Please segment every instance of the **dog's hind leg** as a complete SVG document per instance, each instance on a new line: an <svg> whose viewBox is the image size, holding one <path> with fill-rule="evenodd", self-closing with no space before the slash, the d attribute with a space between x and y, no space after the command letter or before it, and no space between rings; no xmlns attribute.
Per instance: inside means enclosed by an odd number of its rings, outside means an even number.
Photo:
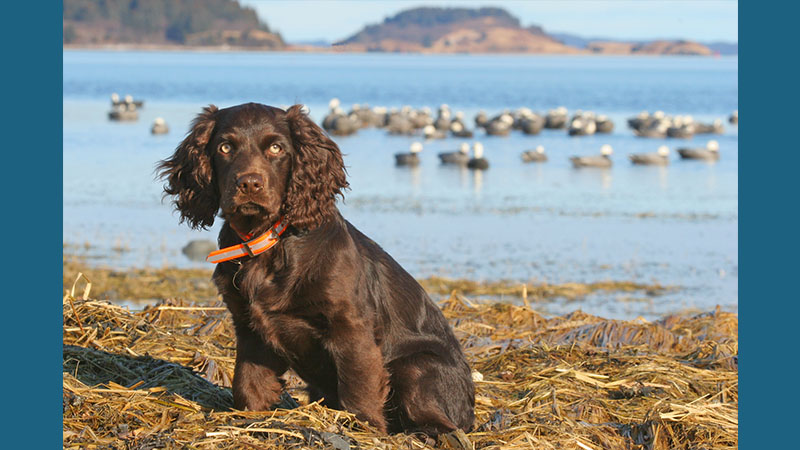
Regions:
<svg viewBox="0 0 800 450"><path fill-rule="evenodd" d="M420 353L401 358L389 364L392 391L386 409L391 432L422 432L432 437L461 428L468 431L472 426L474 419L474 390L470 376L469 369L451 365L432 354Z"/></svg>

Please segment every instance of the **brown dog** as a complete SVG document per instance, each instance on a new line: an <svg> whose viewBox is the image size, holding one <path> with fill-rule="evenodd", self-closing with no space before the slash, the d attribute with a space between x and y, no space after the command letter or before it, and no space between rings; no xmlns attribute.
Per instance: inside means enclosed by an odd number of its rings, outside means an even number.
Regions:
<svg viewBox="0 0 800 450"><path fill-rule="evenodd" d="M474 389L468 364L444 316L421 287L396 261L342 217L334 202L348 186L342 156L336 144L295 105L287 110L250 103L220 110L210 105L194 120L191 131L172 156L158 164L167 195L172 196L182 219L195 229L211 226L219 210L225 222L218 238L220 248L234 246L268 232L275 224L288 225L273 247L255 255L252 244L243 250L249 254L218 264L213 278L232 315L238 341L233 386L235 408L264 411L278 401L282 387L281 375L290 367L308 384L311 400L322 399L330 407L347 409L384 432L419 431L432 435L471 427L474 419Z"/></svg>

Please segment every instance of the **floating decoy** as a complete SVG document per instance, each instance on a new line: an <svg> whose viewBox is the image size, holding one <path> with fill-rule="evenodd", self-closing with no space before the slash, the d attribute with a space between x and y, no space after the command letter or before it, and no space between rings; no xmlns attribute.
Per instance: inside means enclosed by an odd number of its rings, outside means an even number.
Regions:
<svg viewBox="0 0 800 450"><path fill-rule="evenodd" d="M715 119L711 124L697 123L695 125L695 133L700 134L723 134L724 130L723 121L720 119Z"/></svg>
<svg viewBox="0 0 800 450"><path fill-rule="evenodd" d="M428 125L423 128L423 134L425 138L429 140L434 139L443 139L447 137L447 132L436 128L434 125Z"/></svg>
<svg viewBox="0 0 800 450"><path fill-rule="evenodd" d="M591 156L574 156L569 158L575 168L586 167L595 167L606 168L612 166L612 161L610 160L610 156L613 152L612 146L606 144L601 147L601 155Z"/></svg>
<svg viewBox="0 0 800 450"><path fill-rule="evenodd" d="M329 110L327 115L323 119L322 124L322 128L329 131L333 129L333 124L336 118L344 115L344 111L340 107L340 100L337 98L332 98L329 102Z"/></svg>
<svg viewBox="0 0 800 450"><path fill-rule="evenodd" d="M483 157L483 151L484 149L482 143L476 142L473 146L473 158L468 160L467 167L471 169L482 170L488 169L489 165L488 161Z"/></svg>
<svg viewBox="0 0 800 450"><path fill-rule="evenodd" d="M111 98L112 106L125 105L131 105L136 108L142 108L144 101L140 100L134 100L131 95L127 95L121 100L118 94L115 92L111 94Z"/></svg>
<svg viewBox="0 0 800 450"><path fill-rule="evenodd" d="M715 140L709 140L705 148L681 148L677 150L682 159L693 159L709 161L715 161L719 159L719 143Z"/></svg>
<svg viewBox="0 0 800 450"><path fill-rule="evenodd" d="M379 127L383 126L383 116L366 104L362 105L358 104L353 104L351 110L351 111L348 115L357 121L360 128Z"/></svg>
<svg viewBox="0 0 800 450"><path fill-rule="evenodd" d="M592 135L596 132L597 128L594 116L589 113L583 114L577 111L576 114L570 122L569 124L568 133L569 136L577 136Z"/></svg>
<svg viewBox="0 0 800 450"><path fill-rule="evenodd" d="M641 112L635 117L629 118L627 122L629 127L635 130L643 129L649 126L652 120L649 112L645 110Z"/></svg>
<svg viewBox="0 0 800 450"><path fill-rule="evenodd" d="M415 133L416 129L410 119L404 115L399 113L390 113L387 126L386 127L389 134L396 135L410 135Z"/></svg>
<svg viewBox="0 0 800 450"><path fill-rule="evenodd" d="M458 121L453 121L450 126L450 130L453 136L463 138L473 138L473 132L465 128L462 122Z"/></svg>
<svg viewBox="0 0 800 450"><path fill-rule="evenodd" d="M484 128L488 124L489 120L489 119L485 111L481 110L482 111L479 111L474 120L477 127Z"/></svg>
<svg viewBox="0 0 800 450"><path fill-rule="evenodd" d="M445 131L449 130L451 121L451 114L448 104L442 104L438 110L438 116L432 125L438 130Z"/></svg>
<svg viewBox="0 0 800 450"><path fill-rule="evenodd" d="M545 123L545 119L541 116L533 112L526 108L522 110L520 115L514 125L525 134L528 135L534 135L539 134L544 127Z"/></svg>
<svg viewBox="0 0 800 450"><path fill-rule="evenodd" d="M689 139L693 137L696 131L696 127L691 116L684 117L682 116L675 116L671 125L667 128L666 133L667 137Z"/></svg>
<svg viewBox="0 0 800 450"><path fill-rule="evenodd" d="M521 155L523 162L545 162L549 159L545 153L545 150L543 146L539 145L533 150L524 151Z"/></svg>
<svg viewBox="0 0 800 450"><path fill-rule="evenodd" d="M347 115L343 115L336 117L333 122L331 130L330 129L331 134L339 136L348 136L357 132L361 127L361 123L359 119L355 114Z"/></svg>
<svg viewBox="0 0 800 450"><path fill-rule="evenodd" d="M614 128L614 124L612 120L605 115L598 115L595 120L596 128L596 133L611 133Z"/></svg>
<svg viewBox="0 0 800 450"><path fill-rule="evenodd" d="M561 106L553 110L549 110L545 118L545 123L544 127L548 129L562 129L566 127L568 119L568 111L565 107Z"/></svg>
<svg viewBox="0 0 800 450"><path fill-rule="evenodd" d="M484 127L488 135L499 136L507 136L510 132L512 128L514 121L512 116L508 113L504 113L490 120Z"/></svg>
<svg viewBox="0 0 800 450"><path fill-rule="evenodd" d="M449 164L466 165L469 161L469 148L470 148L468 143L462 143L458 151L452 152L439 153L439 157L442 164Z"/></svg>
<svg viewBox="0 0 800 450"><path fill-rule="evenodd" d="M419 165L420 161L418 153L421 152L423 147L421 143L417 142L414 142L410 145L410 149L409 153L399 153L395 154L396 162L396 166L415 166Z"/></svg>
<svg viewBox="0 0 800 450"><path fill-rule="evenodd" d="M415 129L421 129L429 125L433 125L434 122L429 108L426 107L420 110L410 110L407 112L407 116Z"/></svg>
<svg viewBox="0 0 800 450"><path fill-rule="evenodd" d="M112 103L112 109L108 114L109 120L120 121L134 121L138 120L138 113L136 104L133 100L132 96L127 95L123 101L120 101L118 94L112 93L111 99Z"/></svg>
<svg viewBox="0 0 800 450"><path fill-rule="evenodd" d="M166 134L169 132L169 128L163 118L157 117L154 122L151 128L151 133L155 135L156 134Z"/></svg>
<svg viewBox="0 0 800 450"><path fill-rule="evenodd" d="M628 125L632 128L635 135L640 137L655 138L663 138L667 137L668 128L675 126L672 118L668 117L661 111L657 111L651 115L647 111L643 111L634 118L628 119Z"/></svg>
<svg viewBox="0 0 800 450"><path fill-rule="evenodd" d="M629 158L633 164L640 165L669 165L669 150L667 146L661 145L663 146L658 147L657 152L653 153L642 153L630 154Z"/></svg>

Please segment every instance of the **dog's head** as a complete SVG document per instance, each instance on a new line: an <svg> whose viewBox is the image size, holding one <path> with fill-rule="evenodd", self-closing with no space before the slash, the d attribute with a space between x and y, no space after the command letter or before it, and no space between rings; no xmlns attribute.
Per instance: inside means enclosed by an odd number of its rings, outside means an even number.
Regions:
<svg viewBox="0 0 800 450"><path fill-rule="evenodd" d="M342 195L342 190L348 186L341 153L336 144L296 105L284 110L260 104L249 103L223 109L211 105L195 118L189 133L170 158L160 162L157 169L165 183L165 195L174 196L174 204L181 216L192 228L207 228L213 224L217 212L244 233L266 224L270 225L284 215L289 224L300 229L315 229L335 212L335 195Z"/></svg>

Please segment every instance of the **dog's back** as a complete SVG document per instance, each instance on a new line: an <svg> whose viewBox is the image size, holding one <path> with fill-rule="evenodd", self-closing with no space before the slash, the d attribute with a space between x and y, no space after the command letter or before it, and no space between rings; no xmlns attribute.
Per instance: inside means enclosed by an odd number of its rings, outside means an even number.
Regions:
<svg viewBox="0 0 800 450"><path fill-rule="evenodd" d="M376 340L380 346L391 378L389 399L386 410L390 431L417 430L435 434L445 428L470 430L474 420L474 388L471 377L471 371L455 335L441 311L433 302L418 282L378 245L346 221L350 233L362 258L362 267L371 295L367 296L373 302L378 313L376 320ZM441 428L432 426L434 422L441 424Z"/></svg>

